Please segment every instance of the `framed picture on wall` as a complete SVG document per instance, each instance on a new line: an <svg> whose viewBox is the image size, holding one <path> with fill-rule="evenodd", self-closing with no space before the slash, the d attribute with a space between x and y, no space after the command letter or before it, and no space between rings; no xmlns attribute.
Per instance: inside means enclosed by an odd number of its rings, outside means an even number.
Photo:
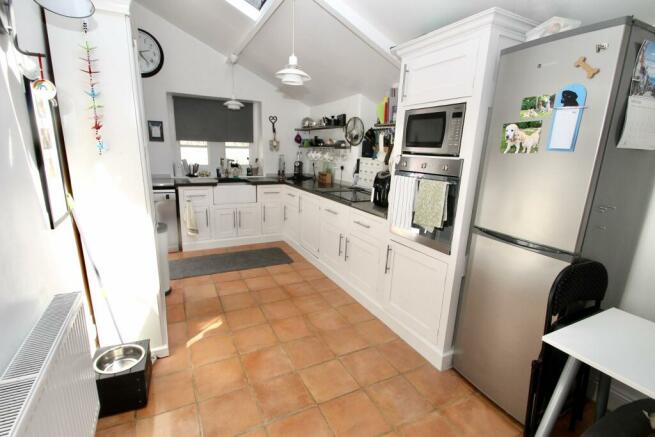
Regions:
<svg viewBox="0 0 655 437"><path fill-rule="evenodd" d="M163 121L148 121L148 128L149 140L152 141L163 142L164 140L163 125Z"/></svg>
<svg viewBox="0 0 655 437"><path fill-rule="evenodd" d="M59 127L56 107L54 101L50 99L41 92L34 90L33 81L25 79L25 85L28 108L35 149L35 156L43 190L46 209L48 213L51 228L55 229L68 215L66 200L66 192L62 167L62 153L59 137Z"/></svg>

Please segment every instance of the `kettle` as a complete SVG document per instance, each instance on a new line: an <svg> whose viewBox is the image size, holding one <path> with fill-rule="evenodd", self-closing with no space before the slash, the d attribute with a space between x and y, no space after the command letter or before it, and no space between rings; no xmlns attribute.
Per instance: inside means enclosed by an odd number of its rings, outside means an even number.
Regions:
<svg viewBox="0 0 655 437"><path fill-rule="evenodd" d="M376 174L373 185L374 192L373 193L373 203L378 206L383 207L388 207L388 197L390 189L391 179L391 173L387 170L381 171Z"/></svg>

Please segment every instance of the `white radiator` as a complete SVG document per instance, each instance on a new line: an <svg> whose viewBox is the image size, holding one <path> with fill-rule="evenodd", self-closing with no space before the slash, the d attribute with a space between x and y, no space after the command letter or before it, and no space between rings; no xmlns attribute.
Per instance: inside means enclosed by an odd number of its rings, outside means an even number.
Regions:
<svg viewBox="0 0 655 437"><path fill-rule="evenodd" d="M94 435L99 408L99 404L91 358L81 293L55 294L55 296L16 354L0 379L0 436L31 437L81 437Z"/></svg>

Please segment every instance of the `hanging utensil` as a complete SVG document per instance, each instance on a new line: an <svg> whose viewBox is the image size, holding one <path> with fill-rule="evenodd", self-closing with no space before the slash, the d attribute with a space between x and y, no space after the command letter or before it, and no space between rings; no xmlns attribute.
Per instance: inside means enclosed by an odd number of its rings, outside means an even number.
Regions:
<svg viewBox="0 0 655 437"><path fill-rule="evenodd" d="M270 150L273 151L278 151L279 149L279 142L276 137L276 128L275 126L278 120L277 116L271 115L273 116L269 116L269 121L272 125L273 139L269 141Z"/></svg>

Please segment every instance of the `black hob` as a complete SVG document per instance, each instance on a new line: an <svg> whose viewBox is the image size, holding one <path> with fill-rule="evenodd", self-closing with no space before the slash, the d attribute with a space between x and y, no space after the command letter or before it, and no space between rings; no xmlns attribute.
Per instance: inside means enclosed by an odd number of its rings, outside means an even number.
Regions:
<svg viewBox="0 0 655 437"><path fill-rule="evenodd" d="M371 193L363 191L355 190L347 190L349 191L332 192L327 194L327 196L336 198L343 201L352 202L364 202L371 201Z"/></svg>

